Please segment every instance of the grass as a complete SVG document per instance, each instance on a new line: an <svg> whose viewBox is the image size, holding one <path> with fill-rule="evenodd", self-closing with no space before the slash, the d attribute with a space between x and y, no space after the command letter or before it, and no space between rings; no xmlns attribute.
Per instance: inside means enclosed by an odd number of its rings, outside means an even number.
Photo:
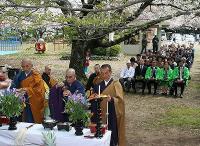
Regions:
<svg viewBox="0 0 200 146"><path fill-rule="evenodd" d="M62 56L64 54L70 54L70 48L66 43L64 49L63 48L61 45L56 45L55 50L54 49L54 45L52 43L48 43L46 44L46 48L47 48L44 54L36 54L35 48L34 46L36 45L32 44L29 44L23 43L22 48L19 52L15 54L7 55L9 57L14 57L12 56L19 58L19 59L25 57L23 56L30 57L37 57L41 58L45 56L59 56L57 55Z"/></svg>
<svg viewBox="0 0 200 146"><path fill-rule="evenodd" d="M200 129L200 108L189 107L185 106L170 106L169 108L163 116L159 121L159 125L171 126L186 127L192 128L196 128Z"/></svg>

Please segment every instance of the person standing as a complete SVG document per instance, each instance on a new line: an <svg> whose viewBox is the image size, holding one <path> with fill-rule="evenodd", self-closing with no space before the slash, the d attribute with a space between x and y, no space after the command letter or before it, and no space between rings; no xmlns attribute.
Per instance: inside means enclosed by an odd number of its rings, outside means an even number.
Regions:
<svg viewBox="0 0 200 146"><path fill-rule="evenodd" d="M53 77L52 79L51 72L51 66L50 65L46 65L45 68L45 69L42 75L42 78L48 86L49 88L49 89L55 85L57 84L57 82Z"/></svg>
<svg viewBox="0 0 200 146"><path fill-rule="evenodd" d="M140 54L144 53L143 52L143 50L146 54L147 50L147 42L148 44L147 40L146 35L143 35L142 44L142 49Z"/></svg>
<svg viewBox="0 0 200 146"><path fill-rule="evenodd" d="M91 56L90 50L87 50L85 53L85 60L83 65L84 67L84 73L87 74L88 74L88 69L90 62L90 54Z"/></svg>
<svg viewBox="0 0 200 146"><path fill-rule="evenodd" d="M93 96L94 96L98 97L99 91L100 89L100 94L102 95L106 95L107 97L106 99L105 97L101 103L102 115L102 120L103 124L108 124L108 125L108 129L112 131L111 138L110 146L126 146L125 131L125 105L123 96L123 90L121 85L119 81L114 81L112 77L111 78L112 72L112 70L110 65L109 64L105 64L101 66L101 73L103 81L98 85L97 84L94 88L94 92ZM91 107L91 112L94 113L91 119L92 124L97 122L96 116L97 110L95 100L92 100ZM108 111L108 123L107 122L107 109ZM108 107L107 105L108 102Z"/></svg>
<svg viewBox="0 0 200 146"><path fill-rule="evenodd" d="M155 35L152 41L153 45L153 53L156 53L158 50L159 39L158 39L157 35Z"/></svg>
<svg viewBox="0 0 200 146"><path fill-rule="evenodd" d="M31 60L29 59L23 59L21 62L22 71L19 72L14 79L12 83L11 88L17 88L19 92L24 92L25 94L26 102L26 106L23 112L23 121L30 123L42 123L44 117L43 112L44 114L44 107L45 95L45 91L44 82L40 74L40 73L33 69L33 65Z"/></svg>
<svg viewBox="0 0 200 146"><path fill-rule="evenodd" d="M98 83L97 79L98 80L103 81L99 78L101 78L100 75L100 65L98 64L97 63L94 67L94 73L91 74L88 79L86 86L86 91L89 90L95 86L93 85L97 83L96 82Z"/></svg>

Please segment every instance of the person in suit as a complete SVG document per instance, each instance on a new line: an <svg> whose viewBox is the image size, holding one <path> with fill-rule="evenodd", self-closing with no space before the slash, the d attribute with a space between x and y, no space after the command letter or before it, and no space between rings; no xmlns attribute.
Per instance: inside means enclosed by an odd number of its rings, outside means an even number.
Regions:
<svg viewBox="0 0 200 146"><path fill-rule="evenodd" d="M156 53L158 50L158 46L159 40L157 36L158 35L155 35L152 41L153 47L153 53Z"/></svg>
<svg viewBox="0 0 200 146"><path fill-rule="evenodd" d="M142 84L142 94L144 94L145 87L146 85L145 76L147 68L148 67L143 64L145 63L143 59L141 59L138 66L137 66L135 70L135 74L134 78L133 83L132 82L134 92L136 93L136 86L135 88L136 83L141 82Z"/></svg>
<svg viewBox="0 0 200 146"><path fill-rule="evenodd" d="M160 68L156 66L156 62L157 64L156 60L153 60L152 62L152 66L147 68L147 70L145 76L146 81L147 79L148 94L151 94L151 84L154 84L154 95L158 94L157 93L157 88L160 76Z"/></svg>
<svg viewBox="0 0 200 146"><path fill-rule="evenodd" d="M144 51L146 54L147 50L147 42L148 44L147 40L146 35L143 35L142 44L142 49L140 54L142 54Z"/></svg>

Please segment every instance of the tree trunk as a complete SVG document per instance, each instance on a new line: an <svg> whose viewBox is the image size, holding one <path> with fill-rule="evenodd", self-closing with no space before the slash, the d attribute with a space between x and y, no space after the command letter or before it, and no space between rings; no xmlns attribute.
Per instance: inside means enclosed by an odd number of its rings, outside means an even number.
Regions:
<svg viewBox="0 0 200 146"><path fill-rule="evenodd" d="M86 58L85 57L85 52L88 48L88 44L87 41L75 40L72 41L72 46L71 55L69 67L75 69L76 71L77 79L83 83L87 80L87 78L84 72L84 63Z"/></svg>

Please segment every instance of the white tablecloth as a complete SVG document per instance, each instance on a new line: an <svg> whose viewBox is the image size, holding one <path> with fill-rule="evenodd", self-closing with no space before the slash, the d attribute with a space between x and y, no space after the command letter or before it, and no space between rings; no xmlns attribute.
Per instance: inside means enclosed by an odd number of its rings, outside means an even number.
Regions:
<svg viewBox="0 0 200 146"><path fill-rule="evenodd" d="M75 136L75 130L72 128L73 129L68 132L64 131L58 131L56 127L55 126L54 131L56 135L56 146L109 146L110 144L111 132L109 131L107 131L103 137L104 138L98 139L94 138L92 139L88 139L83 136ZM43 139L42 132L49 131L45 129L44 129L42 125L40 124L36 124L27 130L24 142L25 146L42 146L43 144ZM0 146L14 146L14 141L16 137L17 132L21 129L33 124L27 123L18 123L17 126L17 130L12 131L8 130L5 130L9 127L8 126L4 126L0 127ZM84 135L88 135L90 132L90 130L88 129L84 129L83 131Z"/></svg>

